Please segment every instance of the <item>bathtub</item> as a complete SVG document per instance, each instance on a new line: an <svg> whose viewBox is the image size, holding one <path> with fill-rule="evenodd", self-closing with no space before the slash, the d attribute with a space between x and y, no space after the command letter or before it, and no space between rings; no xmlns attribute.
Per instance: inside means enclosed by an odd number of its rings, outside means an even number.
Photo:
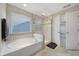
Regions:
<svg viewBox="0 0 79 59"><path fill-rule="evenodd" d="M4 45L2 49L1 48L2 52L1 50L1 55L6 56L27 56L32 55L42 49L43 49L43 39L41 38L34 37L31 37L27 38L22 38L12 41L14 42L8 43L4 43Z"/></svg>

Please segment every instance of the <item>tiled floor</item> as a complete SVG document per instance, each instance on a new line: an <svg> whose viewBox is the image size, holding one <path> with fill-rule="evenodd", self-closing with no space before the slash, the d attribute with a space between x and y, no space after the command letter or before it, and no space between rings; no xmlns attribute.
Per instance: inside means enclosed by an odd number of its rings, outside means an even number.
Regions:
<svg viewBox="0 0 79 59"><path fill-rule="evenodd" d="M55 49L54 50L48 47L45 47L45 49L41 51L34 55L37 56L79 56L79 51L73 51L67 50L63 48L58 48L58 47Z"/></svg>

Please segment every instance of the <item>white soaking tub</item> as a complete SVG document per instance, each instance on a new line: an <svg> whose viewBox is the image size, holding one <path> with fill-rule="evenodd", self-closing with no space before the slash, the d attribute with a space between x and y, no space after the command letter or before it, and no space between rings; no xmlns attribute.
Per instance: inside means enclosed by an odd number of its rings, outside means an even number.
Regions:
<svg viewBox="0 0 79 59"><path fill-rule="evenodd" d="M43 48L43 39L41 38L30 37L28 38L23 38L15 40L13 42L6 44L2 47L1 55L8 56L27 56L31 55L35 53Z"/></svg>

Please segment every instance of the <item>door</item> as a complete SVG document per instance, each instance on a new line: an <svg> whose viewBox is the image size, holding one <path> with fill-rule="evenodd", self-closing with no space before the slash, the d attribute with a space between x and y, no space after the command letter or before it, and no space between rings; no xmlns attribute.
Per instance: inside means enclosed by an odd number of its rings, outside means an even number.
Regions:
<svg viewBox="0 0 79 59"><path fill-rule="evenodd" d="M66 15L66 19L68 20L67 23L67 30L69 33L68 35L67 33L66 42L66 49L77 49L77 41L78 43L77 36L77 23L76 18L77 20L76 13L77 12L74 12L70 11L72 12L67 12Z"/></svg>
<svg viewBox="0 0 79 59"><path fill-rule="evenodd" d="M54 42L60 47L61 47L65 48L66 46L66 41L67 33L69 32L66 31L67 25L66 27L67 23L67 20L65 16L65 14L61 15L57 15L54 17L53 18L53 22L52 27L53 25L53 31L52 29L53 33L53 42Z"/></svg>
<svg viewBox="0 0 79 59"><path fill-rule="evenodd" d="M59 31L60 35L60 47L61 47L65 48L66 46L66 36L67 38L66 33L67 35L66 28L66 20L65 15L61 15L60 18L60 33Z"/></svg>
<svg viewBox="0 0 79 59"><path fill-rule="evenodd" d="M77 49L79 49L79 12L77 12L76 15L77 19L76 17L77 23Z"/></svg>

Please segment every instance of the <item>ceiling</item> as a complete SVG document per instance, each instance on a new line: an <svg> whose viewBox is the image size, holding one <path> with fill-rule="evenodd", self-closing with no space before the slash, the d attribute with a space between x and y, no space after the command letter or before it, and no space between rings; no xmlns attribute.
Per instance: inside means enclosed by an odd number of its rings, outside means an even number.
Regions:
<svg viewBox="0 0 79 59"><path fill-rule="evenodd" d="M65 6L69 4L70 3L27 3L26 2L27 6L24 6L25 3L11 3L9 4L20 8L32 13L37 15L40 16L45 15L43 16L48 16L57 12L71 7L76 5L78 4L70 4L72 5L66 8L62 8Z"/></svg>

